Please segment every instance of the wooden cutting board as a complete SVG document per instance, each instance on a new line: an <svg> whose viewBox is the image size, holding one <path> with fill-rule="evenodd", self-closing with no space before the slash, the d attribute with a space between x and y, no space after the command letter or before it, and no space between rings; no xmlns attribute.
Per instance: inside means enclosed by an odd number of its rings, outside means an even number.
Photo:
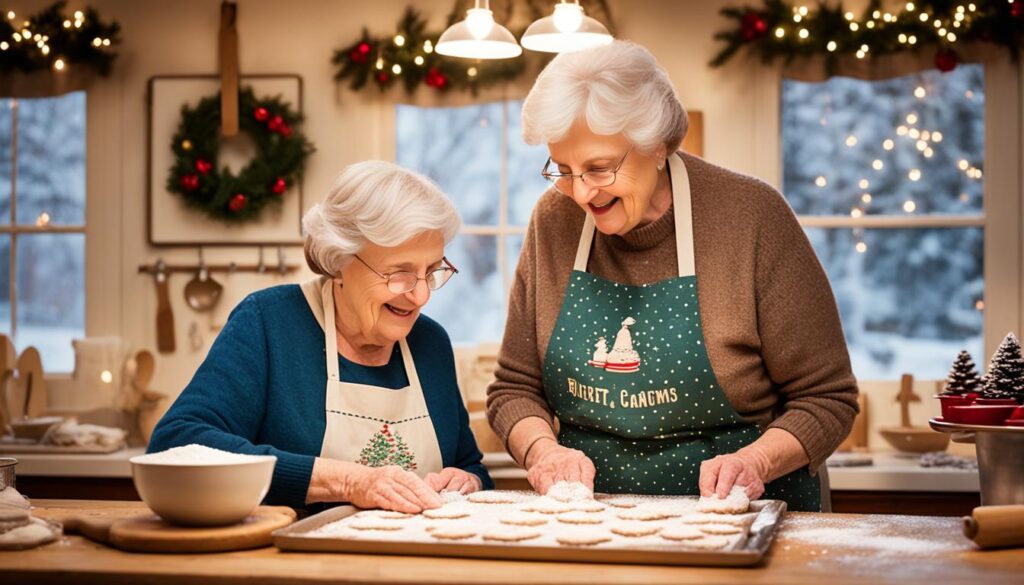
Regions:
<svg viewBox="0 0 1024 585"><path fill-rule="evenodd" d="M169 524L145 508L133 507L84 510L36 508L33 513L40 517L61 522L68 533L77 533L90 539L128 552L167 553L221 552L266 547L272 544L271 532L293 523L297 514L289 507L260 506L247 518L238 524L222 527L185 527Z"/></svg>

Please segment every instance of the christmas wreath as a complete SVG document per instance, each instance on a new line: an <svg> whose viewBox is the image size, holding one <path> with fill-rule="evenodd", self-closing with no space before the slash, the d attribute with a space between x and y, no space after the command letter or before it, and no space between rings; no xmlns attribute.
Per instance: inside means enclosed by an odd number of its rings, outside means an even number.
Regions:
<svg viewBox="0 0 1024 585"><path fill-rule="evenodd" d="M311 144L296 128L303 118L279 98L257 99L250 87L239 90L239 129L254 139L257 155L236 175L226 168L218 170L217 157L220 144L220 94L206 97L194 107L182 106L181 122L173 139L172 147L175 157L167 182L167 190L182 196L187 205L204 213L211 218L231 223L238 223L257 218L266 205L279 205L286 191L300 180L305 162L314 149Z"/></svg>
<svg viewBox="0 0 1024 585"><path fill-rule="evenodd" d="M742 49L758 54L765 64L779 58L788 63L800 57L824 56L826 73L831 76L837 72L840 56L870 59L884 55L919 52L924 46L932 48L936 68L944 72L952 70L959 62L958 45L965 43L983 43L1005 48L1013 60L1017 60L1024 37L1024 0L984 0L957 2L950 0L920 0L900 3L899 10L887 11L880 0L872 0L859 16L841 5L828 5L823 2L812 8L778 0L766 0L761 7L726 7L720 13L734 22L733 28L718 32L714 37L725 44L711 62L712 67L722 66Z"/></svg>

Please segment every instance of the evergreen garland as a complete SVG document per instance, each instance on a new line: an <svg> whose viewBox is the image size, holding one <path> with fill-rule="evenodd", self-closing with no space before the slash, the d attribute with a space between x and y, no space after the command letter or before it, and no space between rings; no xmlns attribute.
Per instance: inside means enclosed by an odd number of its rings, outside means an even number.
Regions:
<svg viewBox="0 0 1024 585"><path fill-rule="evenodd" d="M97 12L91 7L68 16L64 14L65 2L61 1L26 19L19 18L15 12L6 10L0 13L0 74L31 73L42 70L63 71L70 67L84 66L93 69L103 76L108 74L117 55L113 50L120 42L120 25L114 21L107 23L101 21Z"/></svg>
<svg viewBox="0 0 1024 585"><path fill-rule="evenodd" d="M1024 401L1024 358L1021 353L1021 346L1014 333L1010 332L1004 339L992 358L984 381L983 398L1011 398L1020 402Z"/></svg>
<svg viewBox="0 0 1024 585"><path fill-rule="evenodd" d="M716 33L714 38L726 44L710 63L714 67L722 66L742 49L758 54L765 65L781 59L788 64L799 57L824 56L826 73L830 76L837 72L840 57L871 59L879 56L920 51L926 48L933 52L936 67L943 71L953 70L960 60L955 47L964 42L989 43L1006 49L1014 61L1018 59L1020 47L1024 38L1024 0L978 0L974 2L945 0L928 0L900 3L900 11L892 12L883 9L881 0L872 0L859 16L845 9L841 3L830 6L821 1L814 9L780 0L765 0L762 6L726 7L719 12L734 22L733 28Z"/></svg>
<svg viewBox="0 0 1024 585"><path fill-rule="evenodd" d="M284 193L301 179L305 162L315 148L296 128L303 118L278 97L257 99L250 87L239 90L239 130L250 135L256 144L256 156L236 175L226 168L218 170L217 157L220 144L220 93L204 98L194 107L183 105L181 113L181 122L171 145L175 158L166 183L167 190L182 196L188 206L206 213L208 217L230 223L238 223L257 218L266 205L280 205Z"/></svg>
<svg viewBox="0 0 1024 585"><path fill-rule="evenodd" d="M970 355L967 351L961 351L955 361L950 371L946 381L946 385L943 395L947 396L958 395L963 395L973 392L978 392L981 386L981 381L975 365Z"/></svg>
<svg viewBox="0 0 1024 585"><path fill-rule="evenodd" d="M360 90L371 82L383 91L400 82L407 93L413 93L422 83L442 93L451 89L470 90L475 94L479 89L518 77L526 68L526 59L474 60L445 57L432 49L443 31L427 31L425 19L413 7L408 7L397 26L398 33L394 36L375 38L364 28L359 40L336 51L331 61L337 68L335 80L348 80L351 90Z"/></svg>

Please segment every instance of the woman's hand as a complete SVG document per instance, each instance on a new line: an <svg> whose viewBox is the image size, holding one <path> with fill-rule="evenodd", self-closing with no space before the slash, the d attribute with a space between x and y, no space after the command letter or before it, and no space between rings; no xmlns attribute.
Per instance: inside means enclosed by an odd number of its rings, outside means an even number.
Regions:
<svg viewBox="0 0 1024 585"><path fill-rule="evenodd" d="M766 462L750 452L746 452L742 449L734 453L725 454L703 461L700 468L699 487L702 496L709 497L716 495L720 498L725 498L734 486L740 486L745 488L748 498L752 500L761 496L764 492L768 469Z"/></svg>
<svg viewBox="0 0 1024 585"><path fill-rule="evenodd" d="M348 473L344 500L360 508L377 508L412 514L417 514L426 509L438 508L444 503L436 492L423 480L416 475L397 466L371 467L357 465Z"/></svg>
<svg viewBox="0 0 1024 585"><path fill-rule="evenodd" d="M582 451L561 446L553 439L545 439L537 442L530 450L527 457L526 465L528 472L528 481L535 490L542 495L547 493L551 486L560 481L583 483L588 489L593 490L596 471L594 464Z"/></svg>
<svg viewBox="0 0 1024 585"><path fill-rule="evenodd" d="M478 491L483 488L480 480L476 475L454 467L448 467L437 473L430 473L424 479L425 483L432 489L437 492L448 491L457 492L461 494L466 494Z"/></svg>

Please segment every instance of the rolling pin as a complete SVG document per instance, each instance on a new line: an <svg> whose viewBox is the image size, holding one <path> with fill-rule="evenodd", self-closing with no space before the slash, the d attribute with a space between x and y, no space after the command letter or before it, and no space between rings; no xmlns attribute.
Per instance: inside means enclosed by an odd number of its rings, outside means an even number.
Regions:
<svg viewBox="0 0 1024 585"><path fill-rule="evenodd" d="M1024 547L1024 505L1001 505L999 506L981 506L974 509L971 516L963 517L964 535L983 549L1015 547Z"/></svg>

